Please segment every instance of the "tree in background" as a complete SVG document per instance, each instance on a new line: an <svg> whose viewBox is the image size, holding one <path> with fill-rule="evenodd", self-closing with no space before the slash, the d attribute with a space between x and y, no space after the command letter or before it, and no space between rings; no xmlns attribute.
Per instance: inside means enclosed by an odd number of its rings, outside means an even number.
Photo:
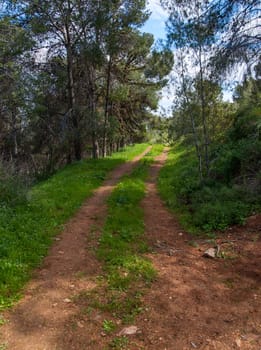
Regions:
<svg viewBox="0 0 261 350"><path fill-rule="evenodd" d="M172 66L172 53L168 50L157 50L153 48L153 37L149 34L140 33L139 29L148 17L145 0L133 1L120 0L108 1L80 0L11 1L6 1L5 12L1 20L5 23L9 23L27 38L30 45L24 45L22 50L4 58L3 64L5 72L15 60L16 78L11 82L18 102L9 104L16 107L14 114L17 121L22 112L23 116L20 150L31 164L36 173L50 173L66 162L76 161L89 154L90 148L93 158L104 156L111 151L136 140L142 140L146 119L152 109L157 109L158 91L167 83L165 78ZM7 150L7 127L3 128L1 143ZM9 50L8 43L2 41L3 52ZM18 49L22 44L23 40L19 38ZM4 98L4 89L0 97Z"/></svg>
<svg viewBox="0 0 261 350"><path fill-rule="evenodd" d="M168 35L168 45L175 49L175 56L176 86L177 94L175 103L176 117L176 125L180 132L191 132L193 136L193 142L196 150L198 161L199 177L201 182L210 175L211 163L211 148L213 142L224 135L225 130L231 126L233 117L232 112L235 108L228 104L223 104L221 100L221 88L225 79L224 75L228 68L232 69L238 63L244 61L248 67L248 74L254 74L253 68L259 58L260 36L260 11L257 0L247 1L242 0L222 1L209 1L201 0L187 1L163 0L162 4L169 12L169 19L167 23Z"/></svg>

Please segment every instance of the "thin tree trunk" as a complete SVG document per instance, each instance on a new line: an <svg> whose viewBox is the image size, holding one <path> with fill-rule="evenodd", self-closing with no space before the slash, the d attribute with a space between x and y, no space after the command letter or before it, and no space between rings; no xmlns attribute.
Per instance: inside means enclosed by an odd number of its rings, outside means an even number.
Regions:
<svg viewBox="0 0 261 350"><path fill-rule="evenodd" d="M105 99L104 118L103 136L102 147L102 156L105 157L106 157L107 153L107 129L109 113L109 100L110 88L111 70L111 57L109 57L108 67L107 72L106 91Z"/></svg>
<svg viewBox="0 0 261 350"><path fill-rule="evenodd" d="M201 150L200 150L198 134L197 131L193 114L190 111L190 118L191 122L192 130L194 141L194 145L196 150L196 154L198 159L198 168L200 183L202 183L203 179L202 159ZM183 57L181 62L182 68L182 87L183 91L186 101L187 105L189 105L189 100L187 92L187 89L184 76L184 72Z"/></svg>
<svg viewBox="0 0 261 350"><path fill-rule="evenodd" d="M200 49L199 57L200 71L200 89L201 109L201 116L203 127L204 150L205 156L205 164L207 177L209 174L209 151L208 153L209 141L207 127L206 115L205 106L204 86L203 79L203 72L202 61L202 57L201 46Z"/></svg>
<svg viewBox="0 0 261 350"><path fill-rule="evenodd" d="M74 149L74 155L76 160L81 160L82 156L82 150L80 134L78 119L76 112L75 91L74 85L73 66L73 56L72 47L70 39L70 35L68 26L67 24L65 28L66 30L66 35L67 43L66 47L67 61L67 68L68 86L69 106L68 106L71 113L72 126L73 128L72 137Z"/></svg>

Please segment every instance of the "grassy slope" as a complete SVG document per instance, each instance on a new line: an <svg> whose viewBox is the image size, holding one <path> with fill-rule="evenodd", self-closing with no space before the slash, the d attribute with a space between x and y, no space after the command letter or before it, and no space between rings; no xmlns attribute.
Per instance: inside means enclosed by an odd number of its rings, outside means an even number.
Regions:
<svg viewBox="0 0 261 350"><path fill-rule="evenodd" d="M105 159L84 161L76 163L66 167L47 180L38 184L33 187L28 195L29 201L21 205L14 207L10 207L2 205L0 208L0 309L11 305L13 301L18 298L18 294L24 284L29 278L31 270L40 263L52 241L52 237L62 229L62 224L79 208L83 201L91 195L94 189L100 185L110 170L127 160L131 159L145 150L148 144L141 144L133 147L129 147L125 150Z"/></svg>

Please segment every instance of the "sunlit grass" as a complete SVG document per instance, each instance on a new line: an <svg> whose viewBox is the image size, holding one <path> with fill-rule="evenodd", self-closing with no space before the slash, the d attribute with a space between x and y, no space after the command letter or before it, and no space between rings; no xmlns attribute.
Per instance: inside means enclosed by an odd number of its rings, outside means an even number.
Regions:
<svg viewBox="0 0 261 350"><path fill-rule="evenodd" d="M86 198L90 197L94 189L98 187L106 177L110 170L127 160L131 159L145 150L149 146L146 144L127 147L125 150L105 159L81 161L67 166L45 181L40 182L32 188L28 194L28 201L20 205L12 207L2 204L0 207L0 309L10 306L14 301L18 299L20 291L24 284L28 279L33 268L38 265L46 254L54 236L62 229L62 225L72 216Z"/></svg>

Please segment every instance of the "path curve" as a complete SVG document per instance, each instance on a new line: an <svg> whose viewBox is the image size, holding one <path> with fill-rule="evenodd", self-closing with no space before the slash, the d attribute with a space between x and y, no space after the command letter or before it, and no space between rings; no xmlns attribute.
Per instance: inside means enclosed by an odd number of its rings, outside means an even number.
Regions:
<svg viewBox="0 0 261 350"><path fill-rule="evenodd" d="M77 345L77 338L74 345L73 329L74 325L70 328L68 324L79 311L72 301L74 296L79 295L80 291L92 290L96 285L95 277L101 273L101 266L95 256L94 252L99 236L99 231L105 220L107 211L106 200L121 177L130 173L144 155L150 151L150 146L144 152L130 161L121 165L111 172L108 179L104 182L82 206L73 218L67 223L63 232L57 237L41 267L34 272L34 277L27 285L22 299L12 310L5 313L5 317L9 322L0 328L2 344L6 344L8 350L71 350L75 349L84 350L81 345ZM92 336L92 329L85 329L86 345ZM78 323L77 327L84 328L82 324ZM67 335L72 329L72 336Z"/></svg>

